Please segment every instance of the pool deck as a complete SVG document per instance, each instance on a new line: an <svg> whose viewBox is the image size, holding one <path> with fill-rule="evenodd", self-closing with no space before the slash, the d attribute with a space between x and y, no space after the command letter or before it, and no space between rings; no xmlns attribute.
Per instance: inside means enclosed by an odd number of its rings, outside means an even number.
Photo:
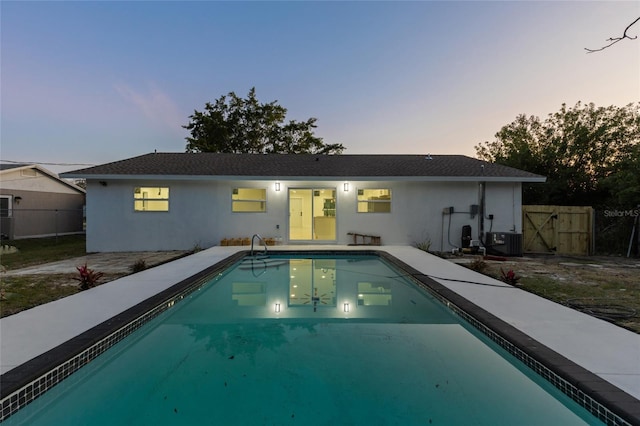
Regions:
<svg viewBox="0 0 640 426"><path fill-rule="evenodd" d="M380 250L385 251L422 273L430 276L441 284L558 353L640 400L640 335L505 284L409 246L342 246L330 245L296 246L276 246L270 250ZM113 281L83 292L0 319L0 375L44 353L146 299L247 247L213 247L192 255Z"/></svg>

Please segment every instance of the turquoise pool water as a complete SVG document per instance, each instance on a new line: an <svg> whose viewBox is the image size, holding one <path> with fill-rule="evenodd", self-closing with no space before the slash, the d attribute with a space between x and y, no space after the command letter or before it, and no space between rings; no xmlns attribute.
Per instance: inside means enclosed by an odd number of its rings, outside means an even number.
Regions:
<svg viewBox="0 0 640 426"><path fill-rule="evenodd" d="M216 277L7 420L5 424L109 424L228 424L379 425L565 425L602 424L585 410L459 318L396 270L376 256L307 258L274 256L263 260L245 260Z"/></svg>

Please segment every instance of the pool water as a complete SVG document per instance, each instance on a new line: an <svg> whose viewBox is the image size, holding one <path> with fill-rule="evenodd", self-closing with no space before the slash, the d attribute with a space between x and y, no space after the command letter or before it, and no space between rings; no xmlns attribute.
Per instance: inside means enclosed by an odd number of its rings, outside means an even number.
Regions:
<svg viewBox="0 0 640 426"><path fill-rule="evenodd" d="M219 275L10 418L6 424L230 424L379 425L552 425L602 424L588 412L457 317L409 279L376 256L290 257L272 256L268 259L246 260Z"/></svg>

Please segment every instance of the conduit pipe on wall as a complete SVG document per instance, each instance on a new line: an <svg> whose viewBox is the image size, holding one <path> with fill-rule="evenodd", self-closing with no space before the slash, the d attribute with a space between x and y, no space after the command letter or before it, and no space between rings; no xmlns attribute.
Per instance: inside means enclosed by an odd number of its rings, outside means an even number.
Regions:
<svg viewBox="0 0 640 426"><path fill-rule="evenodd" d="M485 198L486 194L485 190L486 182L479 182L479 207L478 222L479 220L478 227L479 230L478 237L484 247L484 220L486 208L485 202L486 202Z"/></svg>

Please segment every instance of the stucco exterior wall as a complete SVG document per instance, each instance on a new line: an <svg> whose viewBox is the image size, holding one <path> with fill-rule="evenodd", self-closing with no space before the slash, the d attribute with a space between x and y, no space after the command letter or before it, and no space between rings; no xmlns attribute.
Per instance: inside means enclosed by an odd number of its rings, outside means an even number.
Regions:
<svg viewBox="0 0 640 426"><path fill-rule="evenodd" d="M163 250L187 250L198 246L204 248L219 244L223 238L250 237L257 232L264 237L280 237L285 245L288 241L289 213L288 188L336 188L336 244L348 244L353 241L348 232L377 235L381 237L383 244L409 244L431 240L431 249L446 251L461 245L462 225L471 225L473 238L477 240L479 231L479 216L470 217L470 205L479 205L481 192L477 182L349 181L349 191L343 191L344 181L280 181L280 191L275 190L275 181L156 180L116 180L100 182L89 180L87 184L87 248L88 252ZM508 231L515 227L516 232L521 232L521 184L507 183L487 183L485 189L486 215L494 214L492 227L493 231ZM166 186L170 188L169 212L135 212L133 205L133 191L136 186ZM266 213L233 213L231 207L232 190L239 187L266 188ZM357 189L388 188L392 191L391 213L357 213ZM454 215L442 215L445 207L454 207ZM489 230L492 221L484 220L485 231Z"/></svg>

